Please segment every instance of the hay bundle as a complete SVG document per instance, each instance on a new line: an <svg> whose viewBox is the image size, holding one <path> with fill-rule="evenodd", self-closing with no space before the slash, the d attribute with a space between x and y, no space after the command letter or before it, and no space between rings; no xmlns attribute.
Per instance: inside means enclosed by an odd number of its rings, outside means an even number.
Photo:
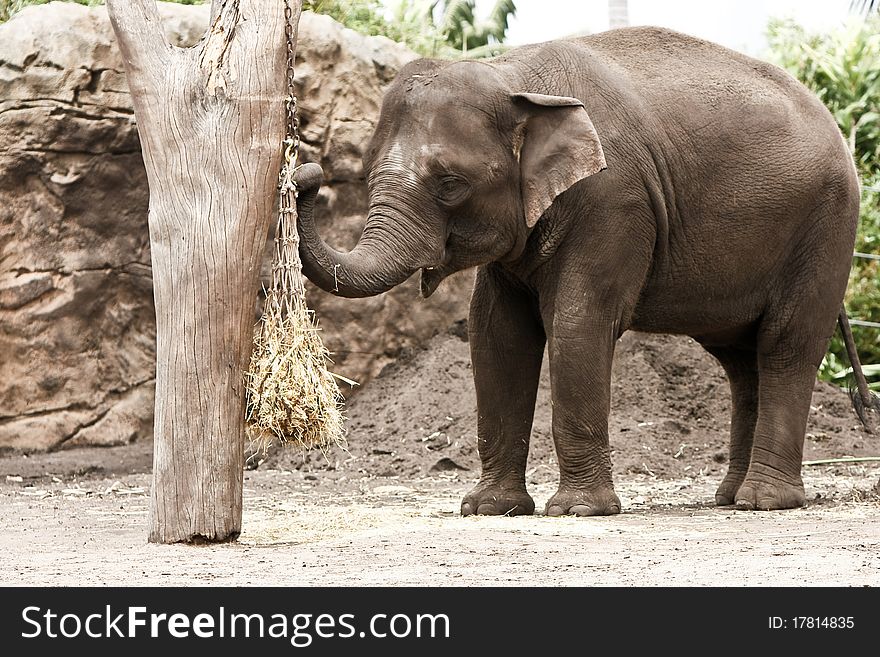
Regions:
<svg viewBox="0 0 880 657"><path fill-rule="evenodd" d="M331 373L327 368L329 353L322 343L314 313L307 308L298 248L299 242L296 226L296 186L292 179L292 165L287 165L281 173L279 211L273 260L271 288L266 291L265 309L254 339L255 346L246 379L247 393L247 430L253 453L264 452L275 442L297 446L306 449L344 445L344 418L342 412L342 397L336 382L338 378L354 386L352 381Z"/></svg>

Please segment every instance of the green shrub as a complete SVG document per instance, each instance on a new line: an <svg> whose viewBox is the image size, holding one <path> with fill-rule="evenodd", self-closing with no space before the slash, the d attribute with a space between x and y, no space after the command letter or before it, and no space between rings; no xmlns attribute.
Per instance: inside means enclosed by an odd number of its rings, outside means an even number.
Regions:
<svg viewBox="0 0 880 657"><path fill-rule="evenodd" d="M328 15L338 22L354 30L367 35L376 35L385 34L389 26L383 16L383 9L379 0L304 0L303 9L316 13Z"/></svg>
<svg viewBox="0 0 880 657"><path fill-rule="evenodd" d="M380 0L304 0L304 8L315 12L329 15L344 25L365 34L385 36L403 44L423 56L453 58L462 56L475 57L490 56L502 51L509 20L516 12L514 0L497 0L490 15L482 21L475 14L475 0L396 0L387 15Z"/></svg>
<svg viewBox="0 0 880 657"><path fill-rule="evenodd" d="M769 27L770 59L790 72L814 92L827 106L836 120L854 156L864 187L856 247L856 251L875 254L880 253L880 193L868 188L880 188L880 17L875 15L855 22L848 27L828 34L812 34L790 21L773 21ZM850 316L870 321L880 321L880 289L878 285L879 261L857 258L853 262L845 303ZM842 339L836 334L820 369L820 378L841 382L848 364ZM880 363L880 330L868 327L852 326L862 364ZM880 373L873 367L867 370L880 382Z"/></svg>

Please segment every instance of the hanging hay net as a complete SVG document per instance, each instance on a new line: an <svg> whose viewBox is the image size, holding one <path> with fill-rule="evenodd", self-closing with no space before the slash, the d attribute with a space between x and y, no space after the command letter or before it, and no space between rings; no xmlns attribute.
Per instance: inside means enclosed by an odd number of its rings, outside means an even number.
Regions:
<svg viewBox="0 0 880 657"><path fill-rule="evenodd" d="M354 382L334 374L328 370L329 354L321 339L314 313L307 307L299 253L299 240L296 228L296 186L292 179L294 164L288 161L280 176L280 197L271 286L266 292L265 308L254 341L255 345L249 370L246 376L247 400L247 433L250 440L252 454L265 453L275 442L306 449L319 448L324 450L334 445L344 446L344 418L342 410L342 397L337 384L337 378L353 386Z"/></svg>

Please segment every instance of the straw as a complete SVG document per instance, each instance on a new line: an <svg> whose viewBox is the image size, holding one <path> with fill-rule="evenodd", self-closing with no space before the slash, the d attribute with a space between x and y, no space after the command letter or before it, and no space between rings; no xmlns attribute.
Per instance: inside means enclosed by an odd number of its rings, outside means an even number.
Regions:
<svg viewBox="0 0 880 657"><path fill-rule="evenodd" d="M253 453L265 453L275 442L305 449L317 448L324 450L335 445L345 446L344 432L343 399L337 383L337 378L351 385L355 383L328 370L330 356L321 339L316 318L306 303L296 226L296 187L292 180L291 167L286 165L281 175L279 211L272 268L272 283L266 294L265 309L254 337L254 349L249 371L246 376L247 398L247 432Z"/></svg>

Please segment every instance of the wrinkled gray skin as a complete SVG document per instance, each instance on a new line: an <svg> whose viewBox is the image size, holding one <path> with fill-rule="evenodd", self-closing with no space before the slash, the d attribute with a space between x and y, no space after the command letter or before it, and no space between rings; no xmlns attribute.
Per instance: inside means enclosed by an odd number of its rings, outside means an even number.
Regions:
<svg viewBox="0 0 880 657"><path fill-rule="evenodd" d="M422 269L421 290L426 297L452 272L479 265L468 324L479 412L478 433L483 477L462 502L462 514L528 514L535 510L524 477L542 353L549 348L553 410L552 427L560 471L559 491L547 502L547 514L605 515L621 511L612 483L608 430L611 366L615 342L626 329L691 335L719 360L729 377L733 402L729 470L716 493L716 503L750 509L782 509L805 504L800 469L805 428L816 371L833 331L847 281L858 215L859 193L854 165L832 117L814 96L780 69L715 45L662 29L634 28L516 49L491 61L452 63L420 60L405 66L386 95L377 128L365 158L370 194L369 216L360 243L349 253L334 252L318 236L311 214L322 174L316 164L301 168L301 252L305 274L323 289L349 298L380 294Z"/></svg>

